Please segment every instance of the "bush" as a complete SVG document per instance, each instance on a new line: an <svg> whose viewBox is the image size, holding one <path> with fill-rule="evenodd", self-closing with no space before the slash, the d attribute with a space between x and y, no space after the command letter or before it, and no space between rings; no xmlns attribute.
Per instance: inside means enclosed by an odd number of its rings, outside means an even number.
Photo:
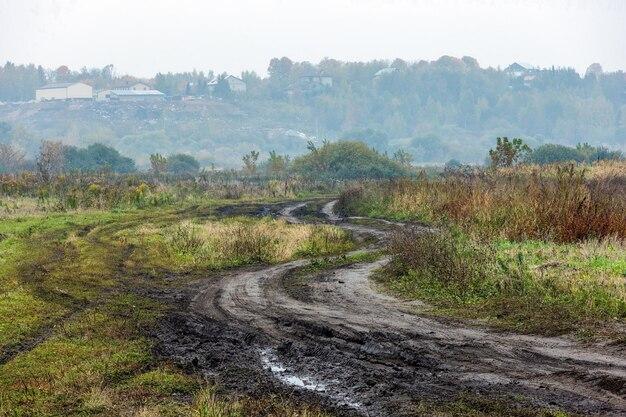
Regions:
<svg viewBox="0 0 626 417"><path fill-rule="evenodd" d="M586 158L577 149L561 145L553 144L545 144L532 151L528 157L526 162L543 165L560 162L582 162Z"/></svg>
<svg viewBox="0 0 626 417"><path fill-rule="evenodd" d="M134 160L124 157L116 149L98 143L87 146L87 148L79 148L72 146L68 146L64 147L64 154L65 168L69 171L109 171L119 173L130 173L136 170Z"/></svg>
<svg viewBox="0 0 626 417"><path fill-rule="evenodd" d="M492 243L476 240L453 228L435 233L426 233L413 229L406 229L393 235L388 245L388 250L393 256L393 261L379 277L393 291L405 297L425 300L440 308L449 309L465 316L494 318L513 325L518 329L549 334L572 330L579 324L599 319L608 320L623 320L626 316L626 285L616 276L594 270L592 266L578 265L552 271L547 271L551 264L542 264L532 267L527 257L536 252L536 248L529 252L512 245L516 249L512 252ZM585 253L589 248L571 248L572 252ZM566 249L558 246L557 251L562 252Z"/></svg>
<svg viewBox="0 0 626 417"><path fill-rule="evenodd" d="M184 154L176 154L168 157L166 165L167 171L174 174L195 174L200 170L200 165L198 161L192 156Z"/></svg>
<svg viewBox="0 0 626 417"><path fill-rule="evenodd" d="M409 175L409 170L390 158L375 151L362 142L342 141L334 143L325 142L322 147L318 148L309 143L309 153L294 160L293 170L302 176L336 180L357 179L381 179L405 176Z"/></svg>

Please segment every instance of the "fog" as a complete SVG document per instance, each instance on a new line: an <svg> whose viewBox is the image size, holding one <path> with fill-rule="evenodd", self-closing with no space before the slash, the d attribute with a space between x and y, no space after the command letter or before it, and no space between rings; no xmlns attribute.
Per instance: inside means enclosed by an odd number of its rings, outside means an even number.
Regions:
<svg viewBox="0 0 626 417"><path fill-rule="evenodd" d="M407 60L434 59L444 54L456 56L470 55L478 59L481 66L505 66L516 60L539 66L572 66L582 73L591 62L600 62L606 70L626 69L626 2L605 0L599 1L428 1L350 1L346 0L292 1L277 0L224 2L179 0L138 1L0 0L0 60L21 63L31 62L52 68L62 65L75 69L113 64L118 72L150 77L159 71L210 70L238 73L244 69L252 69L264 75L269 61L273 56L288 56L293 59L316 62L325 57L347 60L364 60L399 57Z"/></svg>

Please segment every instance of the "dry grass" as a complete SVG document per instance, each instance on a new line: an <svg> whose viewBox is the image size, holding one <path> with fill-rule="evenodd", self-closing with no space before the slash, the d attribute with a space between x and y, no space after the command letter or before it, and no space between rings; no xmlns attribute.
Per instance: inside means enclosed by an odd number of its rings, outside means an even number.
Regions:
<svg viewBox="0 0 626 417"><path fill-rule="evenodd" d="M190 267L219 268L258 263L276 263L288 261L297 257L330 255L350 250L353 246L350 236L343 230L333 226L321 225L290 224L280 219L276 220L269 218L258 219L242 217L237 217L225 220L197 223L186 221L169 226L144 225L126 238L136 239L138 244L147 252L146 258L135 262L144 264L153 262L160 266L170 268L186 268Z"/></svg>
<svg viewBox="0 0 626 417"><path fill-rule="evenodd" d="M330 415L321 411L320 409L314 406L295 406L290 402L279 397L273 397L257 399L243 398L228 400L217 396L216 391L214 387L208 387L197 395L193 408L192 417L330 417Z"/></svg>
<svg viewBox="0 0 626 417"><path fill-rule="evenodd" d="M399 181L384 185L363 187L351 190L343 194L340 205L343 210L367 215L414 219L435 223L453 223L469 233L478 236L516 240L534 239L561 242L573 242L587 239L614 236L626 239L626 170L619 176L608 176L610 169L596 170L595 178L587 179L585 170L569 165L526 173L527 168L512 172L485 173L466 176L453 176L438 180Z"/></svg>

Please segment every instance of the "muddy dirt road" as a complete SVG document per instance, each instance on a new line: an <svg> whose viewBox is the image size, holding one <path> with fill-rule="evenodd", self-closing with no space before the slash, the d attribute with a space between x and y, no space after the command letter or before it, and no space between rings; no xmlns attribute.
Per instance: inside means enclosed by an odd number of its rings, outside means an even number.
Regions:
<svg viewBox="0 0 626 417"><path fill-rule="evenodd" d="M421 316L414 313L416 304L398 300L377 291L369 278L370 274L389 260L383 258L370 263L362 263L318 274L294 290L290 275L308 262L303 260L270 267L243 269L197 283L190 290L190 298L181 300L181 310L165 321L159 335L163 353L232 389L250 393L260 390L290 391L306 399L323 403L341 415L388 416L413 416L415 403L421 399L436 401L450 400L463 393L510 400L524 406L557 408L585 415L617 416L626 414L626 352L623 345L583 347L570 339L527 336L492 331L447 320ZM321 209L327 220L360 235L370 235L380 242L392 227L407 227L388 223L379 227L353 224L334 214L332 201ZM299 222L298 213L306 207L302 204L284 207L277 213L290 221Z"/></svg>

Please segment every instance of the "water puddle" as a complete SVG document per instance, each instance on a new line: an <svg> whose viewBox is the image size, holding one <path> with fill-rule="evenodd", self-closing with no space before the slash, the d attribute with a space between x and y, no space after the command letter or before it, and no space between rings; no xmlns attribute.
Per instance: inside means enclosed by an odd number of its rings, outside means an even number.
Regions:
<svg viewBox="0 0 626 417"><path fill-rule="evenodd" d="M274 352L269 348L260 350L261 360L264 368L270 370L274 376L280 381L285 384L299 388L317 392L324 393L341 405L357 409L362 408L360 403L350 400L346 395L332 391L327 385L311 377L299 375L288 371L286 367L280 361Z"/></svg>

